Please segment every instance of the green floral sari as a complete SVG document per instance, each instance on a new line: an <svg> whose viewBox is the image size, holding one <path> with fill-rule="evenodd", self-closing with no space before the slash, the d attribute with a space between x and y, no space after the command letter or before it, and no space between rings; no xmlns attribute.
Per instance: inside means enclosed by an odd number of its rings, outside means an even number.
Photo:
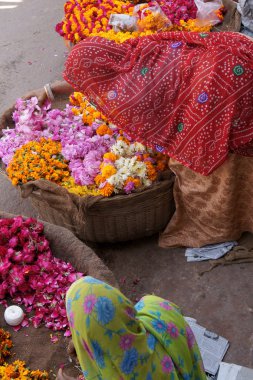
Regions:
<svg viewBox="0 0 253 380"><path fill-rule="evenodd" d="M156 296L145 296L134 306L120 291L102 282L91 277L84 277L73 283L67 294L67 310L73 341L84 376L86 380L205 380L206 378L198 348L192 332L183 317L178 307L174 304Z"/></svg>

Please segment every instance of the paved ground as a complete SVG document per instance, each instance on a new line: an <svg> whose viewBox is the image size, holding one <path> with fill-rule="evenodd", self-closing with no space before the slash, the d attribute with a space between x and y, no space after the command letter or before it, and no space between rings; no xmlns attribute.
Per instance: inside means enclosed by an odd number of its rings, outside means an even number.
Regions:
<svg viewBox="0 0 253 380"><path fill-rule="evenodd" d="M229 339L231 345L225 360L246 366L253 367L253 280L252 272L253 264L243 264L217 268L201 277L197 274L204 268L208 268L209 263L190 264L186 262L183 249L164 250L157 247L157 236L147 239L121 244L98 246L96 251L114 272L125 293L134 300L147 293L153 293L169 299L181 306L185 315L194 316L199 323ZM0 45L1 50L0 59L0 112L13 103L17 97L32 89L40 87L52 80L60 78L66 53L63 42L54 31L54 24L62 18L64 0L24 0L20 2L4 3L0 1L0 21L1 26ZM19 192L11 186L4 176L0 175L0 210L18 214L38 216L28 200L24 201L20 198ZM246 234L241 243L253 247L252 237ZM17 4L15 9L2 10L1 6L8 4Z"/></svg>

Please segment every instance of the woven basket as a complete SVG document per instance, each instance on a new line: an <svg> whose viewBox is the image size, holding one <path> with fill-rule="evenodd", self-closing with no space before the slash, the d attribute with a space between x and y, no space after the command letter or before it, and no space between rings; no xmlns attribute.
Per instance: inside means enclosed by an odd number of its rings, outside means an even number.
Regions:
<svg viewBox="0 0 253 380"><path fill-rule="evenodd" d="M161 180L143 191L126 195L116 195L109 198L98 196L93 196L81 197L74 194L70 193L64 188L46 180L40 180L28 182L20 187L22 198L30 197L41 218L47 222L67 228L83 241L88 242L115 242L126 241L150 236L164 229L168 223L175 210L173 195L173 191L174 175L168 171ZM62 108L66 103L66 97L57 100L53 105L54 108ZM9 123L9 128L14 126Z"/></svg>
<svg viewBox="0 0 253 380"><path fill-rule="evenodd" d="M168 223L175 209L173 198L173 190L174 176L170 175L169 178L162 180L144 191L127 195L117 195L109 198L88 196L82 197L70 193L65 189L50 182L45 180L34 181L21 186L21 192L23 197L31 197L34 206L42 219L54 224L68 228L70 230L83 241L90 242L115 242L126 241L144 237L150 236L164 229Z"/></svg>

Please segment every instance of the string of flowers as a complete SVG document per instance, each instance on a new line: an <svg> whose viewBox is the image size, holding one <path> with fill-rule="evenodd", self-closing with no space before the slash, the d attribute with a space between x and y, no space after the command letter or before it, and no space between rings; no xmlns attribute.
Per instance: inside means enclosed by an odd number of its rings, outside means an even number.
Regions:
<svg viewBox="0 0 253 380"><path fill-rule="evenodd" d="M42 138L39 142L32 141L24 144L21 148L17 149L13 157L6 170L8 175L11 180L13 185L20 185L30 181L32 181L43 178L56 183L60 183L68 179L70 175L68 165L61 152L62 150L61 143Z"/></svg>
<svg viewBox="0 0 253 380"><path fill-rule="evenodd" d="M2 328L0 328L0 365L2 365L7 357L10 356L10 349L13 345L12 341L10 338L10 333L6 331Z"/></svg>
<svg viewBox="0 0 253 380"><path fill-rule="evenodd" d="M64 9L65 15L63 21L57 24L55 30L66 40L74 44L87 37L94 36L100 36L121 43L130 38L134 38L148 34L155 33L162 31L178 31L176 30L199 32L206 32L212 30L212 25L207 22L200 22L197 17L197 7L194 0L157 0L157 3L153 1L138 5L138 10L137 15L139 18L136 26L138 30L134 31L125 30L117 32L113 31L112 26L108 24L109 18L111 14L124 14L131 15L135 14L135 10L134 5L129 2L105 0L96 0L93 2L86 0L70 0L65 3ZM221 7L218 11L214 11L218 19L222 22L224 15L224 7ZM146 8L154 7L155 4L161 7L162 12L152 12Z"/></svg>
<svg viewBox="0 0 253 380"><path fill-rule="evenodd" d="M192 20L197 18L197 7L194 0L157 0L157 1L165 15L166 15L173 25L180 25L180 20L182 20L186 22L190 19L193 19Z"/></svg>
<svg viewBox="0 0 253 380"><path fill-rule="evenodd" d="M36 370L31 370L27 367L25 362L20 360L17 360L10 364L5 363L2 365L0 365L0 376L1 380L49 380L49 376L48 372L44 371Z"/></svg>
<svg viewBox="0 0 253 380"><path fill-rule="evenodd" d="M0 328L0 376L1 380L11 380L15 379L20 380L48 380L50 375L45 371L35 370L31 370L27 368L24 361L16 360L12 363L8 365L5 361L11 354L10 349L13 345L11 338L10 333L6 331L2 328Z"/></svg>
<svg viewBox="0 0 253 380"><path fill-rule="evenodd" d="M157 179L158 173L165 170L168 166L168 156L154 152L143 145L134 141L126 134L110 123L106 124L104 123L97 126L96 133L103 137L113 135L114 143L110 145L108 151L104 153L97 174L93 179L99 190L99 194L107 197L113 194L123 193L128 194L135 190L140 191L149 186ZM72 101L78 109L78 102L82 105L81 110L85 115L85 106L83 109L83 95L75 92L72 96Z"/></svg>
<svg viewBox="0 0 253 380"><path fill-rule="evenodd" d="M1 303L7 306L7 300L10 296L13 302L24 306L26 315L21 325L13 328L16 331L31 324L36 327L43 323L46 327L55 331L60 330L65 331L65 336L70 336L65 306L65 295L67 290L74 281L83 275L75 271L72 265L54 257L51 251L49 243L43 232L44 228L43 224L32 218L24 219L20 216L12 218L0 219L0 299Z"/></svg>
<svg viewBox="0 0 253 380"><path fill-rule="evenodd" d="M141 144L140 143L132 142L130 138L126 136L122 138L118 138L116 142L110 149L110 151L103 156L103 161L100 166L100 173L95 178L95 183L99 186L101 195L109 196L113 193L118 193L123 192L127 194L131 193L133 191L138 191L150 186L157 178L159 171L165 170L168 164L168 160L166 156L158 153L154 156L151 151Z"/></svg>
<svg viewBox="0 0 253 380"><path fill-rule="evenodd" d="M49 376L48 372L44 371L37 370L33 371L29 369L26 365L24 361L19 360L15 360L13 363L9 364L5 363L2 365L0 365L0 376L1 380L14 380L12 379L21 380L48 380Z"/></svg>
<svg viewBox="0 0 253 380"><path fill-rule="evenodd" d="M126 1L112 0L70 0L65 3L64 8L65 17L62 22L58 23L55 28L57 32L67 40L71 41L73 43L77 43L82 39L89 36L92 33L98 33L102 31L104 32L109 30L112 28L108 24L109 19L111 14L127 14L131 15L133 10L134 5L130 2Z"/></svg>
<svg viewBox="0 0 253 380"><path fill-rule="evenodd" d="M94 34L92 32L91 36L98 36L111 40L115 41L117 43L122 43L126 41L126 40L153 34L154 33L150 30L144 31L139 32L141 31L128 32L130 31L123 32L119 31L120 32L115 32L113 29L106 32L101 32Z"/></svg>
<svg viewBox="0 0 253 380"><path fill-rule="evenodd" d="M178 26L177 24L176 30L180 31L195 32L203 33L210 32L211 28L212 30L212 25L210 24L203 25L199 24L198 20L192 19L190 19L186 21L182 20L181 19Z"/></svg>

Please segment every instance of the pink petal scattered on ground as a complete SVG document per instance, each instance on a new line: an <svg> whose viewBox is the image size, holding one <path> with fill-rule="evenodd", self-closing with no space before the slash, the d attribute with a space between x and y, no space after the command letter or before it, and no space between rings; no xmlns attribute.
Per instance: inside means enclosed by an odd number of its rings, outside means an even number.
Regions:
<svg viewBox="0 0 253 380"><path fill-rule="evenodd" d="M71 335L71 331L69 329L65 331L64 336L66 337L70 337Z"/></svg>
<svg viewBox="0 0 253 380"><path fill-rule="evenodd" d="M55 335L51 334L50 335L50 339L53 344L55 344L59 342L59 337Z"/></svg>
<svg viewBox="0 0 253 380"><path fill-rule="evenodd" d="M136 277L133 281L133 284L136 285L141 281L141 279L137 277L137 279Z"/></svg>

